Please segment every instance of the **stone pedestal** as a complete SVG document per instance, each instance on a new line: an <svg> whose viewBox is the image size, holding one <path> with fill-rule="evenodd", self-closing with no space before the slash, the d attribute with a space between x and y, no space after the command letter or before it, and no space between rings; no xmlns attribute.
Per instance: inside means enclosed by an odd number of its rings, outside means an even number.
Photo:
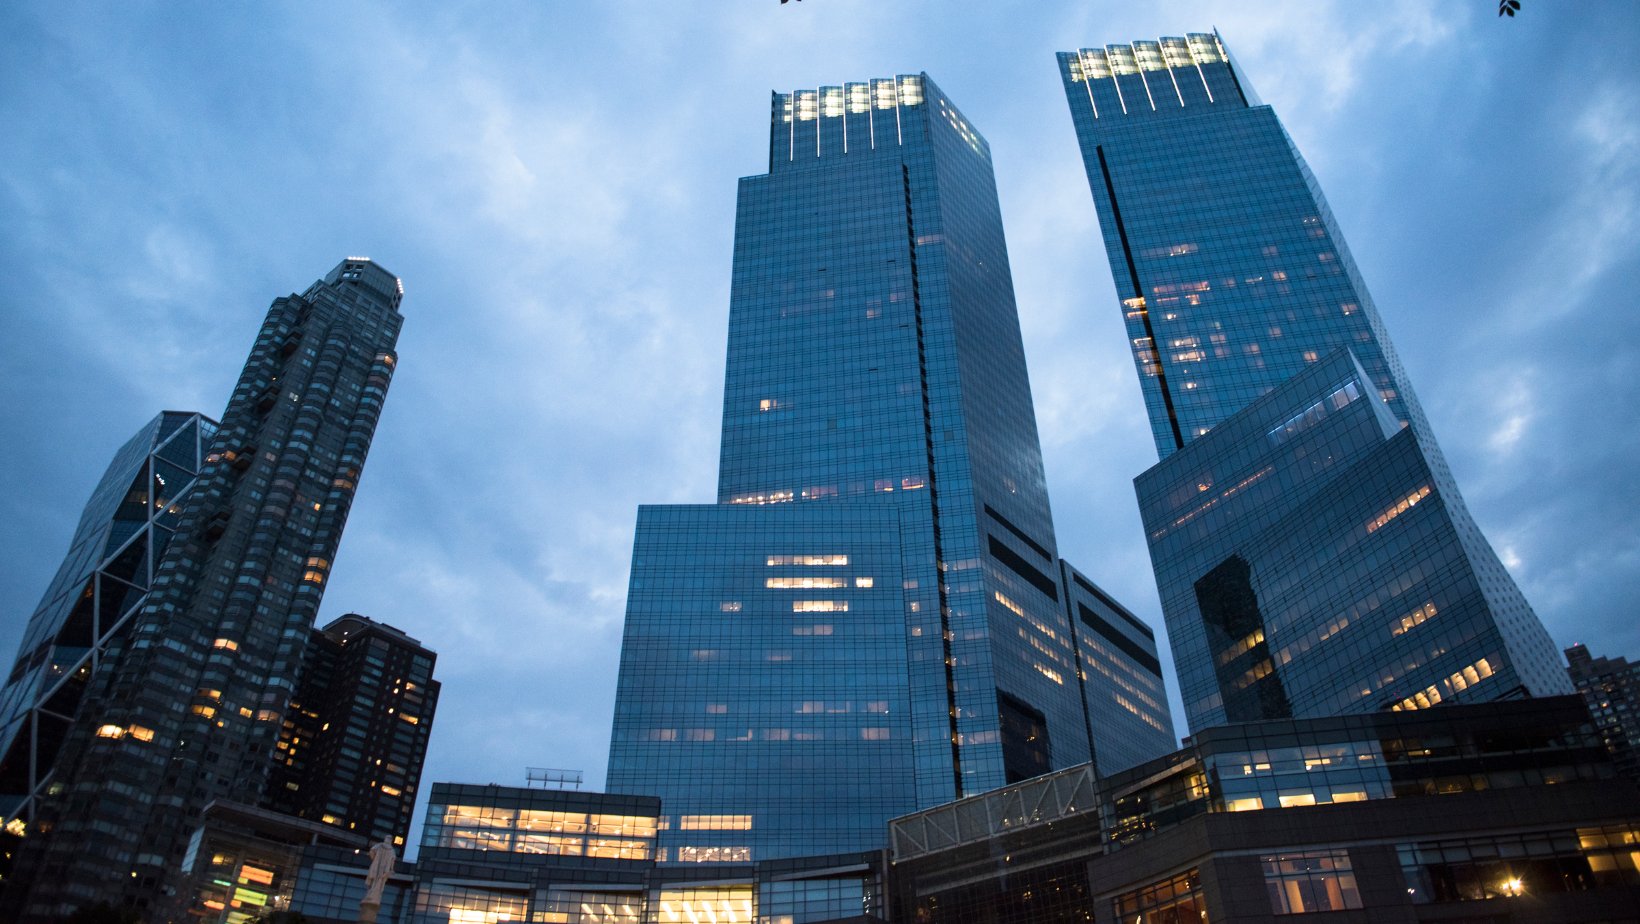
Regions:
<svg viewBox="0 0 1640 924"><path fill-rule="evenodd" d="M380 902L361 902L358 920L358 924L376 924L377 916L380 906Z"/></svg>

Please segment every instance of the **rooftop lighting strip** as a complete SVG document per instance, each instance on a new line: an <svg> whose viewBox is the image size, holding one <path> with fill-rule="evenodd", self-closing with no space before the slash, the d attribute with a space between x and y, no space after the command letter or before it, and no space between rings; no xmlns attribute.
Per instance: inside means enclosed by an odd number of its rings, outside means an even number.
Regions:
<svg viewBox="0 0 1640 924"><path fill-rule="evenodd" d="M1119 103L1121 104L1124 115L1129 114L1125 101L1125 96L1122 91L1115 66L1110 64L1108 46L1105 50L1107 57L1107 66L1111 73L1112 82L1118 96Z"/></svg>
<svg viewBox="0 0 1640 924"><path fill-rule="evenodd" d="M1154 112L1158 109L1155 103L1153 94L1148 84L1147 70L1143 65L1139 58L1138 49L1135 44L1129 44L1129 47L1133 49L1134 63L1136 69L1146 90L1148 100Z"/></svg>
<svg viewBox="0 0 1640 924"><path fill-rule="evenodd" d="M1092 90L1092 78L1089 73L1089 69L1085 59L1090 55L1091 49L1082 49L1077 52L1078 65L1081 70L1086 91L1096 119L1100 117Z"/></svg>
<svg viewBox="0 0 1640 924"><path fill-rule="evenodd" d="M1205 77L1205 73L1202 69L1202 64L1195 54L1194 50L1190 48L1188 36L1186 42L1192 58L1202 82L1203 86L1207 93L1210 103L1215 102L1210 86Z"/></svg>
<svg viewBox="0 0 1640 924"><path fill-rule="evenodd" d="M1182 97L1182 91L1179 87L1176 78L1173 74L1174 67L1169 60L1166 47L1159 38L1158 45L1161 50L1164 65L1173 83L1181 108L1185 107L1185 103Z"/></svg>

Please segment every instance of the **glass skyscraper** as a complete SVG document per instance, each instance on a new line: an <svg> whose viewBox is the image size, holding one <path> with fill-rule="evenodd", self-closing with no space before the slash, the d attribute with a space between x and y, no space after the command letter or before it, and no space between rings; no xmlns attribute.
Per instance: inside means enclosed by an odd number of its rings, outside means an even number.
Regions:
<svg viewBox="0 0 1640 924"><path fill-rule="evenodd" d="M166 411L156 416L119 449L85 507L67 555L28 623L15 663L0 696L0 813L15 830L29 820L92 675L99 668L109 643L141 606L156 574L154 570L168 547L201 466L201 461L217 432L216 422L195 413Z"/></svg>
<svg viewBox="0 0 1640 924"><path fill-rule="evenodd" d="M731 862L876 849L887 818L1090 759L1105 739L1118 759L1140 760L1172 749L1171 726L1148 632L1084 578L1068 591L1055 540L988 144L926 74L777 94L772 98L769 173L739 181L717 505L644 507L639 514L607 782L609 791L660 796L666 807L658 848L666 862Z"/></svg>
<svg viewBox="0 0 1640 924"><path fill-rule="evenodd" d="M154 557L146 599L98 637L95 658L75 669L75 703L65 703L70 723L52 766L35 766L33 798L21 804L7 829L24 835L0 918L46 922L98 901L133 905L152 920L169 919L190 896L179 886L190 824L208 803L262 804L306 645L396 362L402 288L397 278L366 258L348 258L303 293L273 300L217 429L202 419L181 418L179 432L146 459L157 436L141 434L125 449L86 512L94 541L108 492L131 485L124 506L113 512L114 531L149 529ZM103 605L116 578L130 570L119 559L103 566L89 588ZM39 645L55 621L36 618L18 664L26 676ZM87 635L71 614L53 644L85 648ZM70 560L105 561L112 546L93 541L89 550L76 546ZM149 489L145 476L157 472L168 480ZM134 482L124 482L127 466L142 466ZM197 463L197 478L173 469ZM64 567L81 581L82 566Z"/></svg>
<svg viewBox="0 0 1640 924"><path fill-rule="evenodd" d="M1196 729L1232 721L1420 707L1448 701L1570 692L1550 637L1470 517L1377 310L1312 173L1268 105L1263 105L1216 34L1203 33L1060 53L1059 63L1161 462L1135 481L1190 726Z"/></svg>

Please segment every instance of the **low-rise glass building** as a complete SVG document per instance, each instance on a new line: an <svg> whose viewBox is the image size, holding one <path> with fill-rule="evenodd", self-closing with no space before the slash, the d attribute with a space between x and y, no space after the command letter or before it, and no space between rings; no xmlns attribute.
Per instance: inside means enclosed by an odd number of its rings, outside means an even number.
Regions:
<svg viewBox="0 0 1640 924"><path fill-rule="evenodd" d="M1269 721L1208 728L1174 754L1098 780L1082 766L892 821L891 921L943 922L1252 922L1294 913L1358 911L1332 920L1631 921L1640 905L1640 792L1619 776L1582 702L1570 696L1310 720Z"/></svg>

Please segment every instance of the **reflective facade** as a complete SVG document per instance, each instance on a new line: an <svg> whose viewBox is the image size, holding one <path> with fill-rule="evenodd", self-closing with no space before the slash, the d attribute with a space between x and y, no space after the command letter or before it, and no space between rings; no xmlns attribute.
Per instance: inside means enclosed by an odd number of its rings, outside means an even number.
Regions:
<svg viewBox="0 0 1640 924"><path fill-rule="evenodd" d="M402 291L398 279L365 258L348 258L303 293L274 299L204 459L197 483L184 501L145 602L112 639L89 677L80 716L66 736L53 776L28 822L14 881L29 886L7 891L3 917L45 921L95 901L130 902L160 918L187 897L177 877L189 820L213 799L252 804L264 802L287 704L299 678L301 659L396 362Z"/></svg>
<svg viewBox="0 0 1640 924"><path fill-rule="evenodd" d="M881 847L881 822L892 815L1091 759L1090 728L1106 729L1106 709L1117 709L1112 732L1135 715L1110 697L1084 698L1080 629L1062 583L988 144L925 74L773 95L769 173L739 181L717 506L643 509L638 527L607 783L610 790L660 795L675 816L734 817L737 827L661 831L667 862L740 862ZM1168 729L1164 697L1154 696L1152 720ZM1153 739L1158 754L1172 744L1165 733Z"/></svg>
<svg viewBox="0 0 1640 924"><path fill-rule="evenodd" d="M1640 794L1620 777L1579 699L1566 696L1405 712L1249 723L1207 729L1180 751L1100 779L1081 766L891 821L890 920L961 924L968 922L1266 922L1290 914L1362 909L1338 920L1510 920L1515 921L1630 920L1640 900Z"/></svg>
<svg viewBox="0 0 1640 924"><path fill-rule="evenodd" d="M141 605L154 578L154 566L168 547L200 469L204 451L216 437L217 423L199 414L163 411L121 447L85 507L68 554L31 619L0 697L0 807L7 823L32 817L35 799L52 779L57 753L80 706L89 679L100 666L109 643Z"/></svg>
<svg viewBox="0 0 1640 924"><path fill-rule="evenodd" d="M1518 688L1539 695L1570 692L1553 642L1470 517L1381 320L1314 177L1269 107L1262 104L1215 33L1060 53L1061 70L1162 465L1140 478L1141 501L1191 729L1237 720L1380 708L1434 687L1445 698L1487 698ZM1327 569L1328 552L1314 548L1299 558L1258 561L1226 538L1185 551L1177 538L1159 545L1165 524L1222 495L1215 522L1228 523L1226 508L1242 509L1245 520L1222 528L1275 545L1283 538L1269 531L1275 511L1231 499L1241 487L1215 479L1240 465L1215 462L1214 480L1196 477L1205 459L1250 459L1271 447L1259 421L1245 420L1240 446L1218 432L1253 403L1342 354L1351 357L1358 394L1410 434L1406 472L1423 465L1442 521L1440 546L1412 554L1453 555L1424 562L1450 592L1465 586L1459 621L1479 620L1505 666L1497 679L1465 693L1435 682L1461 669L1445 618L1408 632L1393 632L1394 614L1364 602L1390 589L1365 576L1342 588ZM1328 460L1360 448L1317 443L1310 433L1304 462L1336 481L1337 500L1371 472ZM1343 529L1323 492L1305 506L1291 492L1282 496L1289 540L1305 529ZM1365 655L1384 673L1371 683L1312 682ZM1391 528L1355 551L1363 561L1391 553L1398 530ZM1269 648L1292 655L1284 664L1237 647L1267 628ZM1270 426L1306 427L1310 406L1332 397L1316 393ZM1243 661L1259 678L1241 687L1226 672ZM1180 464L1172 458L1205 438L1218 443ZM1277 617L1276 597L1284 597L1278 627L1261 627L1252 610ZM1262 704L1251 711L1223 700L1250 696ZM1375 612L1368 618L1347 614L1358 602ZM1325 628L1343 617L1353 628L1331 633ZM1417 649L1417 670L1399 656Z"/></svg>

